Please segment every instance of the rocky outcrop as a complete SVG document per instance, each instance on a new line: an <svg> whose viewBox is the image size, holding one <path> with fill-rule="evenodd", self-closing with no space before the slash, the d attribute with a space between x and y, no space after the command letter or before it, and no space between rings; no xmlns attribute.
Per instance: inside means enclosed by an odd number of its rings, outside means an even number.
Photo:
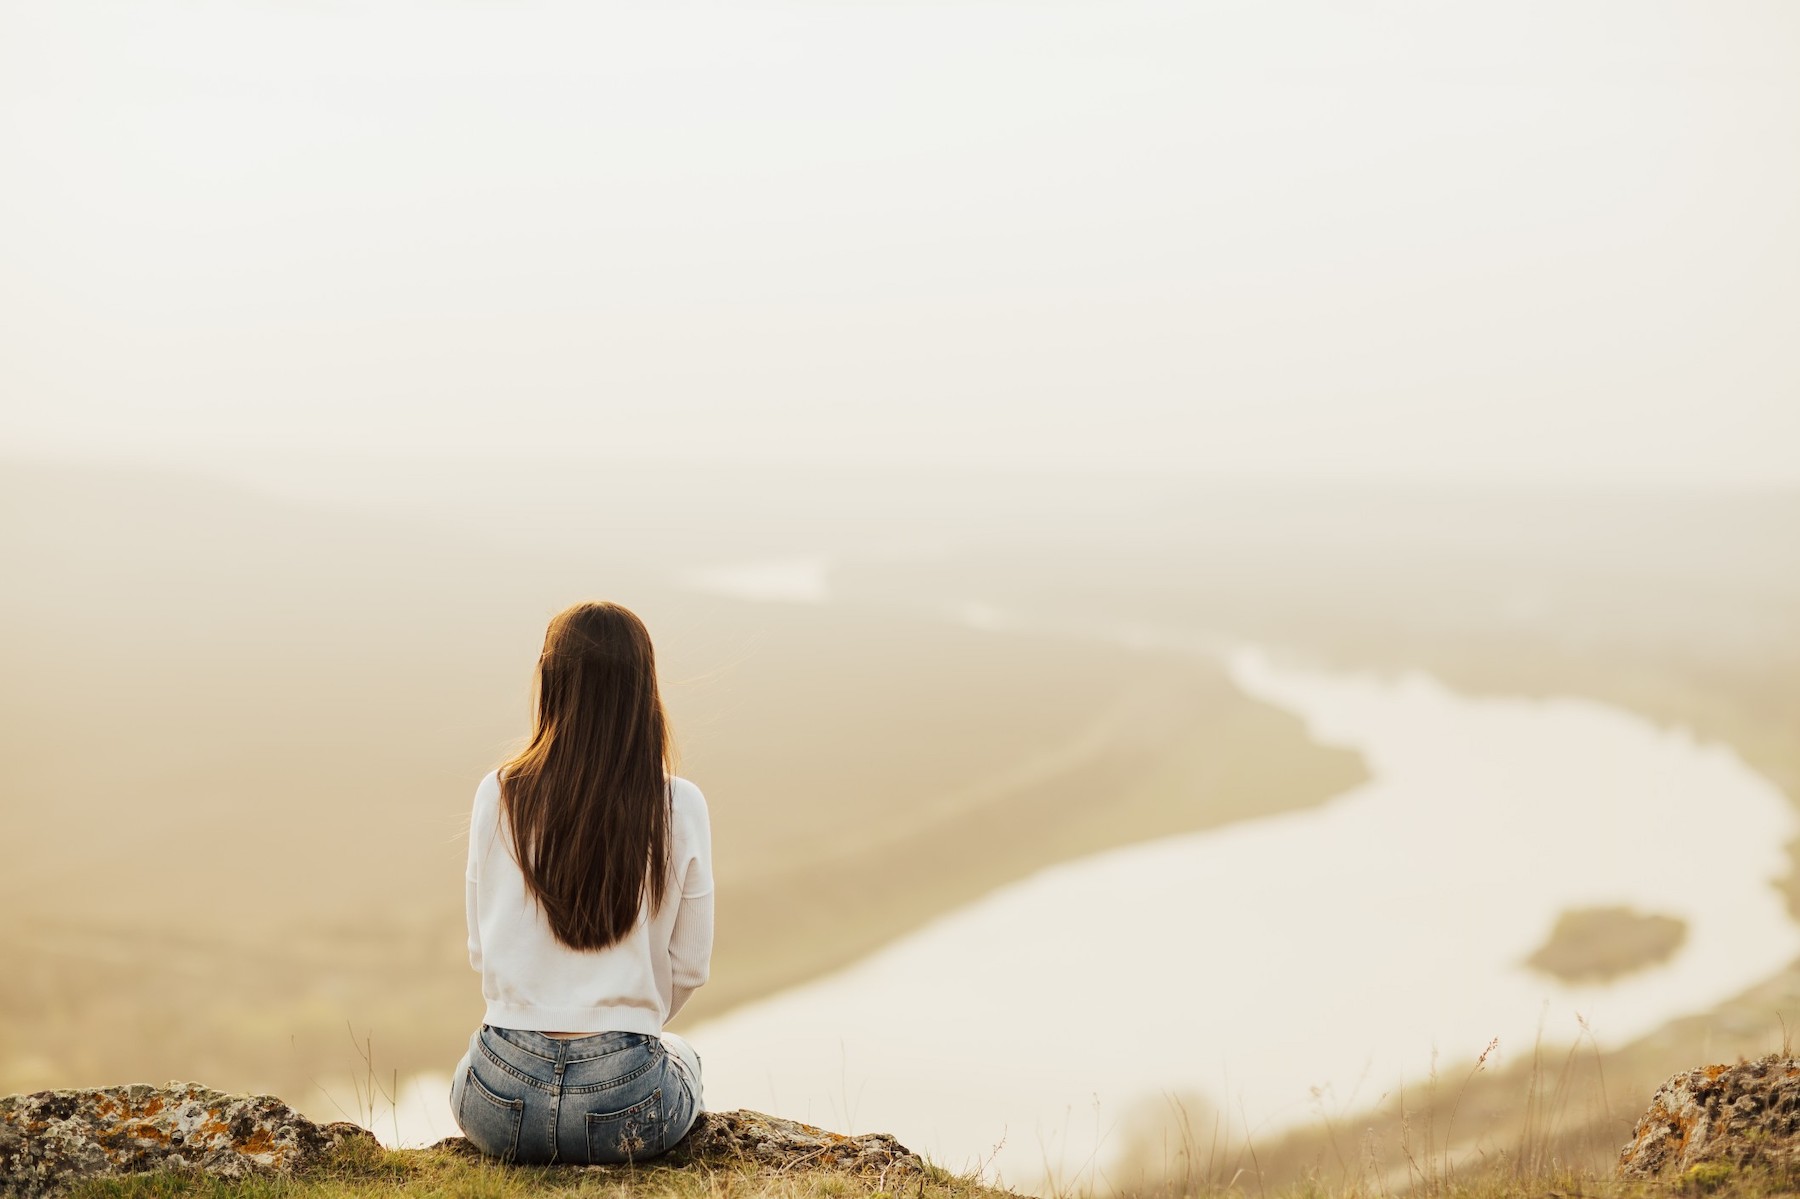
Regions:
<svg viewBox="0 0 1800 1199"><path fill-rule="evenodd" d="M194 1083L173 1082L162 1088L143 1084L83 1090L58 1090L0 1097L0 1194L34 1197L52 1195L83 1178L191 1167L224 1178L242 1178L254 1173L300 1172L332 1155L347 1139L373 1138L370 1133L351 1123L316 1124L274 1097L225 1094Z"/></svg>
<svg viewBox="0 0 1800 1199"><path fill-rule="evenodd" d="M783 1169L794 1167L818 1168L895 1177L923 1172L923 1161L890 1134L880 1133L851 1136L830 1132L802 1123L745 1110L720 1113L703 1113L687 1136L671 1152L670 1159L677 1162L698 1161L746 1162Z"/></svg>
<svg viewBox="0 0 1800 1199"><path fill-rule="evenodd" d="M83 1090L57 1090L0 1098L0 1194L33 1199L54 1195L81 1179L164 1170L194 1169L233 1180L257 1173L300 1173L323 1163L353 1141L375 1142L371 1133L353 1123L316 1124L274 1097L224 1094L196 1084L175 1082L161 1088L142 1084ZM820 1170L868 1175L890 1180L924 1171L923 1161L888 1134L842 1135L797 1122L748 1111L703 1114L686 1137L660 1161L672 1165L747 1164L779 1170ZM433 1149L476 1157L481 1155L461 1137L440 1141ZM571 1167L606 1171L609 1167Z"/></svg>
<svg viewBox="0 0 1800 1199"><path fill-rule="evenodd" d="M779 1169L812 1169L885 1176L890 1179L923 1172L923 1160L888 1133L846 1135L823 1130L810 1125L748 1110L703 1113L684 1139L656 1162L679 1166L698 1164L748 1164ZM480 1152L461 1137L440 1140L433 1148L478 1157ZM573 1167L605 1170L611 1167Z"/></svg>
<svg viewBox="0 0 1800 1199"><path fill-rule="evenodd" d="M1644 1179L1751 1168L1800 1179L1800 1058L1773 1053L1754 1062L1708 1066L1672 1076L1655 1093L1647 1112L1639 1119L1630 1142L1623 1148L1617 1172L1624 1178Z"/></svg>

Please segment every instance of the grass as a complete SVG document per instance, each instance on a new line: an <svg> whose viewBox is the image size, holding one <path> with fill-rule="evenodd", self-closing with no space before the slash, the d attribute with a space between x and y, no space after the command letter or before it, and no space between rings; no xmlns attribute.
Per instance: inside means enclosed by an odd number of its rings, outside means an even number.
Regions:
<svg viewBox="0 0 1800 1199"><path fill-rule="evenodd" d="M1328 1112L1319 1094L1318 1126L1263 1140L1200 1098L1167 1097L1175 1118L1165 1123L1160 1144L1141 1141L1127 1149L1127 1164L1102 1192L1089 1185L1053 1187L1048 1199L1094 1199L1103 1192L1126 1199L1466 1199L1631 1199L1800 1195L1800 1159L1784 1161L1780 1152L1765 1155L1755 1133L1745 1135L1737 1162L1703 1161L1680 1176L1648 1182L1620 1180L1611 1170L1649 1093L1620 1110L1609 1104L1605 1060L1585 1019L1580 1021L1582 1036L1568 1045L1546 1046L1541 1028L1528 1060L1496 1076L1490 1063L1497 1041L1442 1080L1435 1061L1426 1081L1350 1111ZM1793 1057L1794 1043L1784 1028L1779 1048L1765 1049Z"/></svg>
<svg viewBox="0 0 1800 1199"><path fill-rule="evenodd" d="M754 1166L657 1165L572 1167L511 1165L443 1150L391 1150L366 1141L349 1145L330 1165L300 1177L267 1176L233 1182L188 1171L86 1181L69 1192L69 1199L371 1199L390 1196L428 1196L449 1199L523 1199L527 1196L569 1196L644 1199L897 1199L1006 1199L1008 1193L987 1187L975 1179L935 1169L895 1180L816 1170L785 1170Z"/></svg>
<svg viewBox="0 0 1800 1199"><path fill-rule="evenodd" d="M632 1199L1012 1199L1011 1193L987 1187L974 1178L930 1168L926 1175L888 1181L823 1171L783 1171L764 1167L640 1166L558 1167L508 1165L441 1150L393 1150L359 1142L326 1167L298 1179L276 1176L230 1181L185 1171L83 1182L69 1192L69 1199L374 1199L393 1196L427 1196L448 1199L526 1199L527 1195ZM1665 1183L1629 1183L1585 1172L1547 1172L1534 1179L1494 1177L1442 1184L1431 1192L1446 1199L1754 1199L1795 1193L1796 1180L1713 1163L1696 1168L1685 1177ZM1336 1185L1311 1178L1268 1192L1241 1181L1229 1186L1209 1184L1179 1192L1181 1199L1390 1199L1422 1193L1418 1188L1396 1191Z"/></svg>

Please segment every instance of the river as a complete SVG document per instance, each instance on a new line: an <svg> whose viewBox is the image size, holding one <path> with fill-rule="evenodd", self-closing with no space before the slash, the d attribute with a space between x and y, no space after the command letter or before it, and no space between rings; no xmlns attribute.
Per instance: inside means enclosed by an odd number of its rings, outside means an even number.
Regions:
<svg viewBox="0 0 1800 1199"><path fill-rule="evenodd" d="M1602 1049L1623 1043L1682 1015L1706 1010L1800 956L1800 934L1771 882L1786 871L1783 845L1799 831L1787 799L1729 749L1592 700L1469 697L1416 670L1392 676L1323 670L1253 646L1223 651L1229 675L1246 694L1300 716L1314 740L1359 751L1372 777L1320 806L1071 860L999 889L834 974L735 1010L688 1032L704 1058L709 1107L754 1107L848 1131L886 1130L952 1169L981 1165L991 1179L1027 1190L1100 1178L1121 1147L1126 1124L1175 1096L1200 1096L1258 1136L1376 1101L1400 1082L1422 1082L1436 1055L1467 1062L1497 1037L1499 1058L1529 1053L1536 1035L1568 1042L1585 1026ZM1605 985L1561 983L1524 965L1566 909L1615 904L1682 920L1688 935L1671 958ZM417 1144L451 1132L443 1077L412 1079L399 1120L380 1114L376 1131L388 1141Z"/></svg>

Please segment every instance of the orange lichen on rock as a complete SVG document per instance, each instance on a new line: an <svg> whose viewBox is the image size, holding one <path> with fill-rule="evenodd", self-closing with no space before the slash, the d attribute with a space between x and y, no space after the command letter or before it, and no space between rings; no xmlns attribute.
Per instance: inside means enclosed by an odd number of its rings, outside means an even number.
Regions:
<svg viewBox="0 0 1800 1199"><path fill-rule="evenodd" d="M278 1147L271 1132L266 1128L257 1128L236 1147L240 1153L251 1156L272 1156L278 1154Z"/></svg>
<svg viewBox="0 0 1800 1199"><path fill-rule="evenodd" d="M350 1123L315 1124L274 1097L224 1094L191 1084L173 1083L164 1089L143 1085L85 1090L46 1091L0 1098L0 1195L47 1199L82 1179L196 1167L210 1176L236 1180L253 1174L302 1172L324 1162L352 1141L373 1142L372 1134ZM923 1173L924 1162L889 1134L846 1135L751 1111L702 1113L686 1137L661 1159L669 1164L745 1164L779 1171L814 1169L894 1179ZM472 1155L477 1152L461 1138L450 1138L437 1148Z"/></svg>
<svg viewBox="0 0 1800 1199"><path fill-rule="evenodd" d="M1625 1178L1646 1178L1683 1174L1703 1163L1721 1163L1734 1167L1751 1164L1800 1179L1800 1062L1786 1055L1771 1055L1757 1061L1741 1061L1734 1065L1710 1065L1674 1075L1658 1089L1620 1156L1618 1173Z"/></svg>
<svg viewBox="0 0 1800 1199"><path fill-rule="evenodd" d="M331 1154L349 1138L373 1139L367 1131L348 1124L317 1125L275 1097L224 1094L190 1083L173 1083L163 1089L141 1084L101 1089L50 1091L0 1098L0 1193L33 1199L58 1193L81 1178L199 1166L211 1175L234 1179L260 1172L303 1169Z"/></svg>

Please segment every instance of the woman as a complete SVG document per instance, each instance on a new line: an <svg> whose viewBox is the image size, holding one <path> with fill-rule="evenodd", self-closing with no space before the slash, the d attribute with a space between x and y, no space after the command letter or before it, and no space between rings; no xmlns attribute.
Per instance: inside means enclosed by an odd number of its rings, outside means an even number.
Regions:
<svg viewBox="0 0 1800 1199"><path fill-rule="evenodd" d="M684 1136L702 1110L700 1063L691 1046L662 1027L707 979L714 925L709 819L701 791L669 770L670 749L648 632L636 615L614 603L581 603L552 618L538 664L535 727L525 750L482 778L474 798L466 879L469 962L482 976L486 1013L453 1077L450 1102L463 1133L482 1152L511 1161L594 1163L636 1161L665 1152Z"/></svg>

